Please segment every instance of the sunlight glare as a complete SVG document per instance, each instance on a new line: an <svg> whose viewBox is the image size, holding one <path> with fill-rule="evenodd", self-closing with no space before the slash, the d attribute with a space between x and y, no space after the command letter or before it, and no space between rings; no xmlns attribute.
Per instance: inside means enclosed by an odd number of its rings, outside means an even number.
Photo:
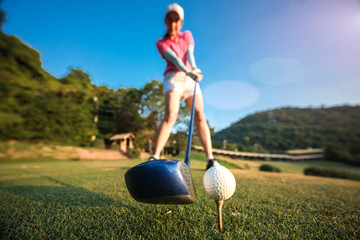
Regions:
<svg viewBox="0 0 360 240"><path fill-rule="evenodd" d="M271 85L284 85L296 82L303 78L305 74L305 69L300 62L296 60L291 58L281 57L271 57L269 58L264 58L252 64L249 69L250 75L256 80L263 83Z"/></svg>
<svg viewBox="0 0 360 240"><path fill-rule="evenodd" d="M213 107L221 109L230 110L237 109L249 106L253 104L258 100L259 96L259 91L253 86L245 82L233 80L222 81L216 82L208 86L203 90L204 94L204 101Z"/></svg>
<svg viewBox="0 0 360 240"><path fill-rule="evenodd" d="M360 15L356 15L358 16L354 16L352 20L352 24L354 28L358 31L360 31Z"/></svg>

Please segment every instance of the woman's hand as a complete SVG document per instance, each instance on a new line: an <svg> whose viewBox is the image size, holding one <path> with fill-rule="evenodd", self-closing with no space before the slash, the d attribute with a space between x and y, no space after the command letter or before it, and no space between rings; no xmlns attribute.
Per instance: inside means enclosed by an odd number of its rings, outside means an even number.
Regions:
<svg viewBox="0 0 360 240"><path fill-rule="evenodd" d="M193 68L193 70L192 71L188 71L186 74L190 77L195 81L201 82L200 81L202 80L203 76L201 70L197 68Z"/></svg>
<svg viewBox="0 0 360 240"><path fill-rule="evenodd" d="M200 82L201 81L203 77L202 72L201 70L195 67L192 72L196 75L197 75L197 81Z"/></svg>

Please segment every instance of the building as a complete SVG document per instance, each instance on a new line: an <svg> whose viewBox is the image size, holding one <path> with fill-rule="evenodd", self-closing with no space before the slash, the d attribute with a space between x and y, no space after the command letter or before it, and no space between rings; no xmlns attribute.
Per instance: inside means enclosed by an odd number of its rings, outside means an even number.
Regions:
<svg viewBox="0 0 360 240"><path fill-rule="evenodd" d="M119 144L119 150L122 152L126 153L127 151L127 149L132 149L134 148L134 144L135 136L131 133L124 133L120 134L116 134L108 139L111 141L112 141L112 145L115 143Z"/></svg>

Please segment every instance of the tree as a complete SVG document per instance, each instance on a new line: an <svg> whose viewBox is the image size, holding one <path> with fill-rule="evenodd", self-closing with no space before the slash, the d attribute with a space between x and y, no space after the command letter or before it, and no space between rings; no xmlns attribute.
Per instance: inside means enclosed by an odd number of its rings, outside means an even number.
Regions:
<svg viewBox="0 0 360 240"><path fill-rule="evenodd" d="M0 8L0 30L2 31L3 24L7 22L6 18L6 14L4 10L3 12L3 9ZM2 2L2 1L3 0L0 0L0 6Z"/></svg>
<svg viewBox="0 0 360 240"><path fill-rule="evenodd" d="M163 84L160 82L154 79L151 80L151 81L145 84L143 88L140 89L141 97L140 108L142 116L146 117L152 114L153 113L158 113L164 109L164 105Z"/></svg>

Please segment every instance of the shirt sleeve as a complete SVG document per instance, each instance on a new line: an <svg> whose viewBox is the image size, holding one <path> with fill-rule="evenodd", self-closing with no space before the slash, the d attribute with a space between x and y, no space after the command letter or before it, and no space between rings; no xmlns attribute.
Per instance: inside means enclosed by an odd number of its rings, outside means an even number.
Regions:
<svg viewBox="0 0 360 240"><path fill-rule="evenodd" d="M156 43L157 48L159 53L161 56L162 57L164 58L164 54L169 48L170 50L170 46L162 39L159 39Z"/></svg>
<svg viewBox="0 0 360 240"><path fill-rule="evenodd" d="M184 32L185 36L185 40L187 44L187 46L191 45L191 46L195 47L195 45L192 33L190 31L186 31Z"/></svg>

